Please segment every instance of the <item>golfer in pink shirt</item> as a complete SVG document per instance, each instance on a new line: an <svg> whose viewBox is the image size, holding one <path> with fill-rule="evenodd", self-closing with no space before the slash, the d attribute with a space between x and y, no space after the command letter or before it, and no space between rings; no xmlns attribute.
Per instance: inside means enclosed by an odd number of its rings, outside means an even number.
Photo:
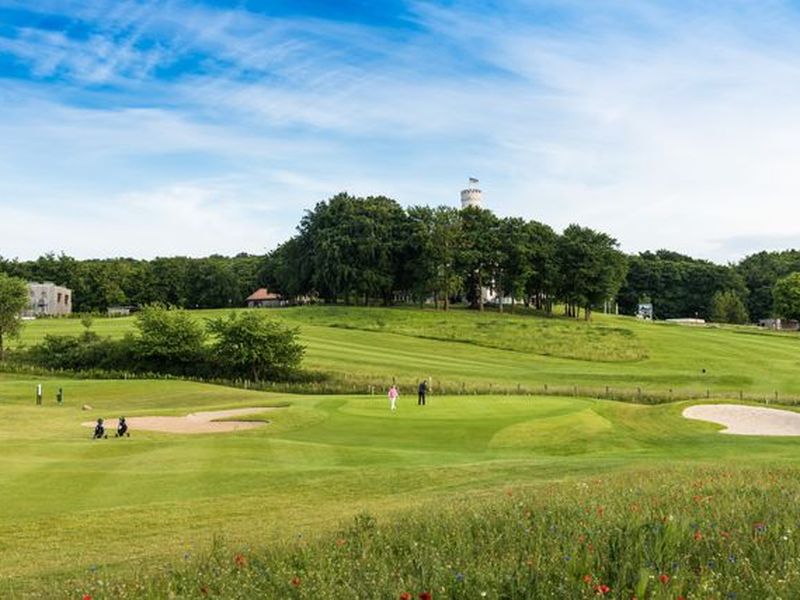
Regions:
<svg viewBox="0 0 800 600"><path fill-rule="evenodd" d="M392 385L389 390L388 395L390 402L390 407L392 411L396 410L396 402L399 395L396 385Z"/></svg>

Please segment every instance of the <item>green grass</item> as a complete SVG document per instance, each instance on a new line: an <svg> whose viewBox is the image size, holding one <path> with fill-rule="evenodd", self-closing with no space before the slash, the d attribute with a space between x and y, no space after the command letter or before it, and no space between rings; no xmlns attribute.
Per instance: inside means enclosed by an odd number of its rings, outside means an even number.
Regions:
<svg viewBox="0 0 800 600"><path fill-rule="evenodd" d="M699 598L797 598L800 594L800 536L796 514L787 508L800 498L797 469L751 468L732 470L715 467L672 468L658 470L605 474L586 480L499 489L479 495L459 496L444 504L413 510L389 521L363 513L330 534L250 550L219 544L199 557L189 557L165 574L145 579L108 579L102 574L86 578L75 586L75 596L88 592L97 597L199 598L306 598L318 600L345 598L419 598L427 592L436 598L595 598L599 597L652 599Z"/></svg>
<svg viewBox="0 0 800 600"><path fill-rule="evenodd" d="M44 379L0 373L0 597L198 597L196 584L213 573L209 594L230 597L394 597L431 586L438 597L473 597L484 587L498 598L511 582L540 591L541 597L594 597L582 571L603 579L615 592L636 590L643 567L649 577L665 567L631 563L636 553L649 552L645 532L666 511L678 520L679 541L657 542L665 561L680 564L671 586L649 588L647 597L673 597L685 590L722 598L731 588L696 561L721 560L722 542L700 547L685 539L700 509L685 501L697 481L710 482L703 493L723 500L705 518L703 530L722 524L741 532L739 551L753 566L738 575L740 597L795 596L794 546L746 534L749 521L768 518L784 536L790 521L780 520L776 507L795 506L800 471L796 439L719 436L718 427L679 416L685 402L649 406L598 399L536 395L448 395L435 394L441 386L642 386L643 388L800 393L797 336L764 334L746 328L685 328L602 316L593 324L530 315L479 315L455 310L452 315L410 309L301 308L275 312L275 316L299 327L307 348L306 366L362 389L369 380L383 386L395 376L402 384L399 410L392 414L383 395L280 395L183 381ZM262 428L229 434L187 435L135 431L130 439L91 441L81 422L104 416L175 415L205 409L289 405L259 417L270 421ZM603 557L585 557L579 568L562 568L555 552L576 552L574 537L588 526L576 507L599 502L614 516L593 529ZM511 488L532 513L533 548L507 529L516 504L502 495ZM74 319L27 323L21 343L32 343L47 333L79 333L81 324ZM344 524L363 551L351 553L350 541L341 548L342 525L366 511L379 521L373 534ZM592 360L566 356L591 338L606 335L610 356ZM427 408L418 408L409 386L423 376L432 376L434 393ZM94 330L118 337L131 330L132 319L96 319ZM453 588L453 569L476 569L462 588ZM636 361L613 349L623 338L634 344ZM231 565L232 552L245 552L247 573ZM45 385L45 406L35 407L34 388ZM566 533L552 540L543 539L553 522ZM535 560L538 582L532 587L527 561ZM64 387L66 406L55 406L57 387ZM624 511L635 500L644 508L639 516ZM303 586L296 588L287 582L302 570ZM777 566L763 577L756 576L768 560ZM215 538L222 536L226 545L209 555ZM529 341L531 330L553 340ZM425 561L414 559L414 541ZM220 313L196 312L199 319Z"/></svg>
<svg viewBox="0 0 800 600"><path fill-rule="evenodd" d="M714 425L681 419L679 405L646 406L577 398L531 397L433 397L429 406L419 409L411 398L402 395L398 412L392 415L383 397L355 396L305 397L262 393L186 382L43 380L48 401L41 408L33 405L34 380L19 380L7 375L0 378L0 553L0 591L4 595L39 589L51 590L89 577L93 566L103 565L112 575L133 565L147 570L208 549L215 535L223 535L232 545L253 547L324 532L365 509L384 517L423 503L446 504L454 497L567 478L595 477L601 473L707 462L712 459L735 464L745 455L750 464L797 464L795 440L718 436ZM186 436L134 431L131 439L91 441L81 423L97 416L179 414L202 409L287 403L291 406L266 414L271 423L259 429L231 434ZM57 387L64 386L67 404L58 408L53 398ZM92 404L92 412L80 411L81 404Z"/></svg>
<svg viewBox="0 0 800 600"><path fill-rule="evenodd" d="M800 335L777 334L744 327L689 327L672 324L644 322L632 318L597 315L592 323L567 319L454 310L450 313L404 308L389 309L315 306L271 311L273 316L299 328L302 342L307 348L305 367L330 374L340 390L365 391L369 385L384 386L394 378L408 386L423 377L432 377L434 386L451 391L474 388L542 391L544 385L565 389L577 386L585 391L644 389L668 398L670 389L676 394L743 393L766 398L774 395L800 397ZM27 323L19 343L28 344L41 340L46 333L77 334L82 328L76 319L51 319ZM95 319L94 330L101 335L119 336L133 330L133 318ZM196 311L197 319L218 316L226 311Z"/></svg>

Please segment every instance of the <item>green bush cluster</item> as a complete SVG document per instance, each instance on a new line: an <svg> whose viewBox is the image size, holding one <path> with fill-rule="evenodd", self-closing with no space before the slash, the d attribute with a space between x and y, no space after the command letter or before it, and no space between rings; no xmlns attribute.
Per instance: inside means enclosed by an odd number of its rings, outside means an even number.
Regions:
<svg viewBox="0 0 800 600"><path fill-rule="evenodd" d="M84 322L85 332L76 336L46 335L41 343L16 351L13 358L16 362L53 370L152 373L205 378L245 379L256 382L291 378L299 369L304 350L297 340L297 330L270 319L264 313L256 311L241 312L203 321L196 320L182 310L152 304L136 314L136 333L127 334L121 339L101 337L91 331L91 319Z"/></svg>

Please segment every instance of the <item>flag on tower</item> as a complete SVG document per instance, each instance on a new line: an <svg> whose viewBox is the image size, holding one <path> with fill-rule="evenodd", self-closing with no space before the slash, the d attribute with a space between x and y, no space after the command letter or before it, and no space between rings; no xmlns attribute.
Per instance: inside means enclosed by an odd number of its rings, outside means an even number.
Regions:
<svg viewBox="0 0 800 600"><path fill-rule="evenodd" d="M476 184L480 181L476 178L472 177L469 178L469 183L472 184Z"/></svg>

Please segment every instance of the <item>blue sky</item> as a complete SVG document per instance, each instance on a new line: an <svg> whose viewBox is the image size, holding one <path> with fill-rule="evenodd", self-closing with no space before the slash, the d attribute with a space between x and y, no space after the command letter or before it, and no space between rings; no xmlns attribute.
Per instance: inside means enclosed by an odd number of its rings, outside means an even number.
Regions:
<svg viewBox="0 0 800 600"><path fill-rule="evenodd" d="M723 262L760 250L800 246L800 210L800 10L794 3L763 0L641 2L634 0L383 1L127 0L0 0L0 256L31 258L49 250L84 257L264 252L291 235L304 210L339 191L390 195L403 204L455 204L468 176L480 177L487 207L499 214L539 219L559 229L574 221L612 233L628 252L664 247Z"/></svg>

